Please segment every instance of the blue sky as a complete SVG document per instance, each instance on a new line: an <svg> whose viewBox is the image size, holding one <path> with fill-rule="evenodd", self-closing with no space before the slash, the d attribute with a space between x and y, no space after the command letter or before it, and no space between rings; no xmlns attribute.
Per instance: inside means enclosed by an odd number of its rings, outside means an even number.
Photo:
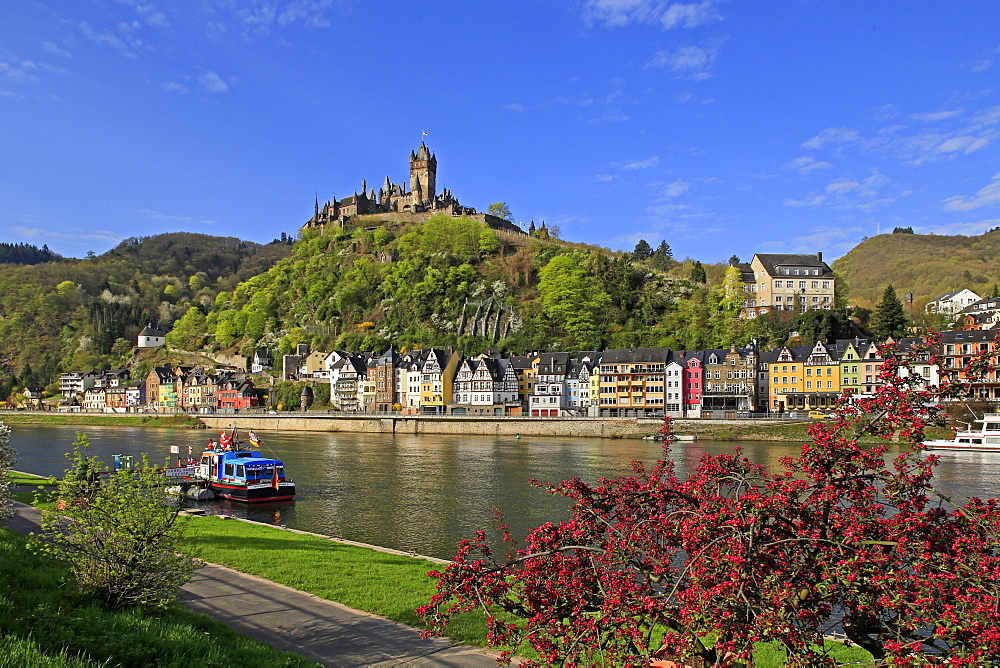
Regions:
<svg viewBox="0 0 1000 668"><path fill-rule="evenodd" d="M267 242L284 232L291 234L311 215L313 199L350 196L365 177L370 185L408 180L407 156L423 135L438 158L438 187L449 187L464 204L483 210L492 202L507 201L517 221L556 224L565 239L631 251L638 239L669 242L676 257L718 262L759 252L809 252L836 259L869 235L911 225L917 233L976 235L1000 223L1000 2L826 1L508 0L504 2L363 2L359 0L26 0L5 4L0 23L0 241L44 244L69 257L108 250L124 237L184 230Z"/></svg>

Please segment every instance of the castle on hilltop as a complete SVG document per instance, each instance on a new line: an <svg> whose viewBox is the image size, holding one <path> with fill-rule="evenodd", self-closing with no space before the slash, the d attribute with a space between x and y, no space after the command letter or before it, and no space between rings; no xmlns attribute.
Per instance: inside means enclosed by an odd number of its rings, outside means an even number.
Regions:
<svg viewBox="0 0 1000 668"><path fill-rule="evenodd" d="M425 219L435 215L462 216L478 220L497 230L524 235L524 231L516 225L496 216L478 213L475 208L463 206L449 189L443 189L439 194L436 188L437 158L422 141L416 152L411 150L409 158L409 183L392 183L388 174L377 193L362 180L360 192L356 190L353 195L339 200L334 198L321 205L317 196L314 206L314 215L304 224L307 228L328 226L343 227L355 216L383 214L386 219L410 220L415 219Z"/></svg>

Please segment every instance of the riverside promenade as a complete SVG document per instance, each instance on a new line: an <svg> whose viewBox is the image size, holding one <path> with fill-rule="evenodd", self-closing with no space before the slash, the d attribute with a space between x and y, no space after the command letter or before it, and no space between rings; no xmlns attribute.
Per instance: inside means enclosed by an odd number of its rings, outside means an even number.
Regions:
<svg viewBox="0 0 1000 668"><path fill-rule="evenodd" d="M447 667L485 668L497 665L496 655L478 648L457 644L444 638L420 639L420 631L347 606L215 564L207 564L196 572L195 579L183 588L182 601L191 610L208 615L237 631L286 651L293 652L325 666L346 667L364 666ZM24 534L40 531L40 513L35 507L15 502L14 515L3 525Z"/></svg>

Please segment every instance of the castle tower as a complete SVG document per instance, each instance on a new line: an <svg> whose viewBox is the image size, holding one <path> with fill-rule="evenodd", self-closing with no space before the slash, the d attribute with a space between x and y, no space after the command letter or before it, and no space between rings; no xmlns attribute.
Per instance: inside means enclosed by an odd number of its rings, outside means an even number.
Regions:
<svg viewBox="0 0 1000 668"><path fill-rule="evenodd" d="M432 155L423 140L415 155L411 150L410 161L410 189L414 194L414 207L433 203L436 193L436 169L437 165L436 156ZM417 192L421 193L418 200Z"/></svg>

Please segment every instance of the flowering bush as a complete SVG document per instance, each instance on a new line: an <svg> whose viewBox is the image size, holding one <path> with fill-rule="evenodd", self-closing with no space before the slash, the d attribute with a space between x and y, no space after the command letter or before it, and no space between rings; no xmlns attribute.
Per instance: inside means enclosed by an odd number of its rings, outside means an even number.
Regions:
<svg viewBox="0 0 1000 668"><path fill-rule="evenodd" d="M483 531L460 544L458 554L443 572L435 572L438 593L417 612L439 633L455 613L481 608L486 612L490 645L505 648L504 660L524 641L536 648L542 665L648 665L659 658L722 666L752 661L755 642L778 641L791 661L813 666L828 663L822 638L837 629L884 664L917 666L946 661L953 665L979 665L1000 657L1000 510L995 499L952 504L932 487L935 456L921 454L924 428L936 419L933 400L961 392L958 382L946 379L940 387L927 388L908 360L890 358L879 371L883 386L873 398L841 401L836 420L812 425L799 457L782 459L782 471L773 474L736 452L703 458L692 476L681 480L665 457L648 468L634 462L632 474L588 484L576 478L545 488L575 500L569 520L535 528L518 549L504 526L500 526L510 553L497 555ZM887 463L887 445L863 447L858 442L868 436L896 438L912 447ZM929 348L912 352L935 361ZM664 437L672 435L670 420L664 420ZM976 360L971 371L984 369L986 360Z"/></svg>
<svg viewBox="0 0 1000 668"><path fill-rule="evenodd" d="M10 428L0 421L0 519L6 519L12 513L12 487L8 475L15 462L16 451L10 444Z"/></svg>

